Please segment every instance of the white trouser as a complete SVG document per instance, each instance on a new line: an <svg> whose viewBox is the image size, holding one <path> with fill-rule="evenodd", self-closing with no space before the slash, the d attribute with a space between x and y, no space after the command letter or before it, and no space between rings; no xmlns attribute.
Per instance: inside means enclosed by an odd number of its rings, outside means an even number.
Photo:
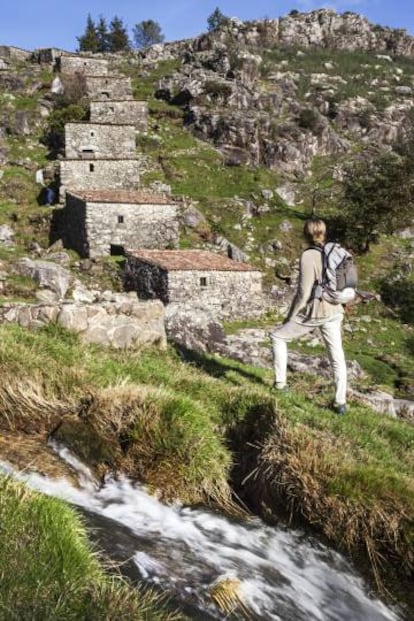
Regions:
<svg viewBox="0 0 414 621"><path fill-rule="evenodd" d="M341 332L343 315L339 314L317 326L313 326L290 321L276 328L271 334L273 345L275 380L277 387L282 387L286 385L287 367L288 356L287 343L303 336L318 328L321 332L329 357L333 373L335 385L335 405L341 405L346 403L347 376L346 362L342 345L342 336Z"/></svg>

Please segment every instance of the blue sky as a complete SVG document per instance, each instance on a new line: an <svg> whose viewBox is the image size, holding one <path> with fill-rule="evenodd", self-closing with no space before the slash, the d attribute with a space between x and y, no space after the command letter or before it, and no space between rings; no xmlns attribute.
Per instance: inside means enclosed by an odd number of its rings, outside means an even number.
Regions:
<svg viewBox="0 0 414 621"><path fill-rule="evenodd" d="M54 46L69 50L76 50L77 44L76 37L84 32L88 11L96 21L102 14L108 21L117 14L131 30L134 25L145 19L153 19L159 23L167 40L176 40L195 36L206 30L206 19L218 5L225 15L247 19L274 18L286 14L293 9L307 11L325 6L329 6L341 12L348 10L358 12L369 18L372 22L406 29L414 35L414 0L331 0L326 2L310 0L292 0L288 2L272 0L155 0L143 3L136 0L88 0L76 0L60 2L56 0L0 0L0 45L13 45L27 49Z"/></svg>

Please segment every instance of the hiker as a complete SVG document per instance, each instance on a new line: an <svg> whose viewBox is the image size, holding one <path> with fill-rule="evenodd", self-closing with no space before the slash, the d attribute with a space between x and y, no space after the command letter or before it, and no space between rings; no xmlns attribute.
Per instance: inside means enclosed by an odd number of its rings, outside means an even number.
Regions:
<svg viewBox="0 0 414 621"><path fill-rule="evenodd" d="M344 312L342 304L333 304L322 298L313 297L314 284L322 281L323 271L322 251L326 241L326 226L324 221L319 219L310 219L305 222L304 229L304 237L310 246L301 254L299 278L296 295L293 300L284 323L274 329L271 333L273 345L275 380L272 389L287 391L287 343L310 333L318 327L326 345L333 372L335 385L335 399L333 407L335 412L340 415L346 414L346 406L347 370L342 344L341 330Z"/></svg>

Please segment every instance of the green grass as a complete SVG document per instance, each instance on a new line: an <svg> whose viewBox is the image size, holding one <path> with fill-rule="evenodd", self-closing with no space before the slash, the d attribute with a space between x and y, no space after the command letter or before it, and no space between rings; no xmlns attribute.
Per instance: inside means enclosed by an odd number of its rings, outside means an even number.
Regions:
<svg viewBox="0 0 414 621"><path fill-rule="evenodd" d="M129 586L118 577L111 577L105 573L95 551L91 547L81 518L63 502L30 491L23 485L2 476L0 480L0 618L9 621L57 621L63 619L70 621L116 619L128 621L132 619L163 620L172 617L160 607L155 596L138 591Z"/></svg>
<svg viewBox="0 0 414 621"><path fill-rule="evenodd" d="M82 346L77 337L51 325L34 333L15 326L0 326L0 371L2 375L0 394L0 427L46 434L63 422L57 436L83 459L97 467L119 469L161 491L166 499L180 497L187 502L214 502L231 508L229 481L255 506L263 501L272 513L283 502L337 545L366 555L365 545L373 546L373 556L382 555L398 570L412 571L414 500L414 427L405 422L376 414L367 407L351 402L349 415L339 418L327 408L331 395L331 386L325 379L298 375L290 376L292 393L275 397L268 392L272 373L213 356L194 356L185 363L174 351L119 352L92 346ZM258 472L254 488L241 482L256 468Z"/></svg>

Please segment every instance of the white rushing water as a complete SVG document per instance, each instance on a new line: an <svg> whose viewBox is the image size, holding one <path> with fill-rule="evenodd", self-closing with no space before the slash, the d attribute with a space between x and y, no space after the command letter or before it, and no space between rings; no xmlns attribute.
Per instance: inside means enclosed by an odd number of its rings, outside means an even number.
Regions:
<svg viewBox="0 0 414 621"><path fill-rule="evenodd" d="M175 593L183 601L190 601L198 610L207 612L210 618L225 619L224 615L215 607L209 595L209 589L215 581L227 578L237 578L240 582L240 595L256 619L290 621L396 621L399 615L378 600L369 597L367 585L343 557L302 532L284 527L269 527L256 518L247 522L235 521L207 510L165 505L126 478L107 479L104 485L99 486L88 469L64 448L56 447L61 457L77 471L79 478L78 489L66 479L54 480L35 473L26 472L18 473L6 464L0 464L0 469L39 491L63 499L124 526L131 535L128 552L143 579ZM110 521L107 536L111 536Z"/></svg>

